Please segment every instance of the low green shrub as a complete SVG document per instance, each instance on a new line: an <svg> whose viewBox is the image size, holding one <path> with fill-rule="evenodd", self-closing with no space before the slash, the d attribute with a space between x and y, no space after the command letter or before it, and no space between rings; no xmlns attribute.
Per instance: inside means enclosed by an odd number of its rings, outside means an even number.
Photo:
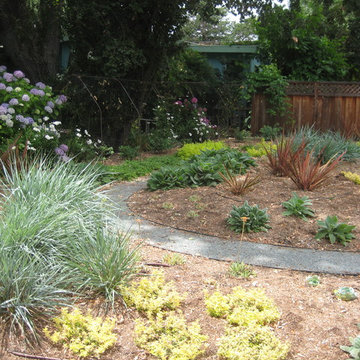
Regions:
<svg viewBox="0 0 360 360"><path fill-rule="evenodd" d="M229 225L230 229L238 233L249 232L255 232L266 231L272 227L268 225L269 221L269 217L267 213L266 209L259 209L258 205L250 206L246 200L243 205L238 207L234 205L227 219L227 224Z"/></svg>
<svg viewBox="0 0 360 360"><path fill-rule="evenodd" d="M251 136L251 132L248 130L243 129L241 130L237 128L235 131L234 136L236 140L241 141L242 141Z"/></svg>
<svg viewBox="0 0 360 360"><path fill-rule="evenodd" d="M263 138L267 141L275 140L276 138L280 136L282 128L277 125L273 126L265 125L259 131L259 132Z"/></svg>
<svg viewBox="0 0 360 360"><path fill-rule="evenodd" d="M63 309L60 316L53 319L57 330L51 334L50 330L46 327L44 330L45 335L55 344L61 343L73 353L81 358L92 357L98 357L115 344L116 340L116 335L113 331L115 326L115 319L103 319L99 317L95 318L89 314L84 316L78 308L69 313L67 309Z"/></svg>
<svg viewBox="0 0 360 360"><path fill-rule="evenodd" d="M211 141L209 140L202 143L191 143L183 145L177 152L177 154L180 158L184 160L188 160L192 158L196 155L199 155L202 151L209 150L219 150L227 147L226 146L222 141Z"/></svg>
<svg viewBox="0 0 360 360"><path fill-rule="evenodd" d="M128 145L123 145L119 147L119 154L123 159L132 160L136 158L139 154L139 147L136 147Z"/></svg>
<svg viewBox="0 0 360 360"><path fill-rule="evenodd" d="M345 246L355 237L352 232L355 228L355 226L350 225L343 223L339 223L336 216L328 216L324 221L318 221L319 230L314 238L321 240L320 239L324 238L329 239L330 243L333 244L338 241L340 243Z"/></svg>
<svg viewBox="0 0 360 360"><path fill-rule="evenodd" d="M255 272L252 270L251 266L248 265L242 262L232 262L230 266L229 267L229 273L231 276L245 278L243 279L247 279L253 276L256 276Z"/></svg>
<svg viewBox="0 0 360 360"><path fill-rule="evenodd" d="M165 277L163 272L159 271L154 271L150 277L143 278L137 282L133 282L130 286L121 286L120 289L124 300L127 305L135 307L139 311L144 312L148 317L157 316L161 311L168 310L173 310L179 307L187 294L181 295L176 291L172 282L165 282Z"/></svg>
<svg viewBox="0 0 360 360"><path fill-rule="evenodd" d="M246 290L241 287L237 287L228 295L223 295L217 291L210 295L205 292L205 302L207 310L210 316L224 318L232 325L241 326L248 326L265 325L270 324L276 321L280 318L280 314L273 301L266 296L264 290L256 289Z"/></svg>
<svg viewBox="0 0 360 360"><path fill-rule="evenodd" d="M155 152L159 152L170 149L174 146L174 140L172 137L168 136L164 136L164 134L162 130L153 130L148 136L148 150Z"/></svg>
<svg viewBox="0 0 360 360"><path fill-rule="evenodd" d="M136 336L135 341L138 346L148 351L149 353L162 360L191 360L196 358L203 353L206 347L207 336L201 334L201 327L196 321L188 325L182 314L171 313L167 316L160 314L157 318L144 321L141 319L136 319L135 332Z"/></svg>
<svg viewBox="0 0 360 360"><path fill-rule="evenodd" d="M312 205L312 203L307 196L301 197L300 197L295 193L293 193L292 197L287 201L282 203L282 206L287 210L283 212L284 217L285 216L294 216L299 217L304 220L307 220L307 217L314 217L314 211L308 207Z"/></svg>
<svg viewBox="0 0 360 360"><path fill-rule="evenodd" d="M289 351L289 346L287 343L283 343L275 336L271 330L265 327L258 327L237 328L239 327L229 327L225 329L225 334L218 342L219 347L217 354L221 359L232 360L285 360Z"/></svg>
<svg viewBox="0 0 360 360"><path fill-rule="evenodd" d="M255 161L246 154L232 149L221 149L219 150L210 150L204 151L187 161L182 162L179 166L168 167L152 173L148 182L148 188L152 191L159 189L167 190L178 187L197 186L213 186L221 182L222 179L218 172L226 166L231 173L245 173L248 168L256 165Z"/></svg>
<svg viewBox="0 0 360 360"><path fill-rule="evenodd" d="M360 335L359 335L355 338L349 338L351 345L352 346L340 346L340 349L344 351L345 352L349 353L350 356L355 360L360 360ZM360 328L360 326L358 323L358 327Z"/></svg>

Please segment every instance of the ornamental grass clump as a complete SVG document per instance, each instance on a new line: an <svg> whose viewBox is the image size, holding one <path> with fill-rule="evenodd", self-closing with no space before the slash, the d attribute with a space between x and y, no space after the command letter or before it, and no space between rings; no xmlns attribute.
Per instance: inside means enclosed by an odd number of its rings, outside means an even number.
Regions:
<svg viewBox="0 0 360 360"><path fill-rule="evenodd" d="M268 225L269 221L269 217L267 213L266 209L259 209L258 205L250 206L246 200L243 205L238 207L234 205L227 219L227 223L230 229L238 233L244 233L266 231L272 227Z"/></svg>
<svg viewBox="0 0 360 360"><path fill-rule="evenodd" d="M54 344L63 344L63 346L69 349L72 353L80 358L94 357L99 358L104 352L115 344L116 340L116 335L113 331L115 327L115 319L111 319L109 318L103 319L99 317L94 318L91 314L83 315L79 309L74 309L70 313L67 309L63 309L60 316L53 319L56 330L52 334L48 327L43 330L45 334Z"/></svg>
<svg viewBox="0 0 360 360"><path fill-rule="evenodd" d="M129 246L128 237L117 234L116 220L113 207L102 192L97 189L97 174L91 165L81 169L76 165L39 157L31 163L18 167L14 165L10 171L4 168L4 176L1 180L1 188L3 196L0 224L1 251L0 290L0 317L6 320L11 325L9 334L18 330L24 335L36 339L38 331L35 325L38 318L43 318L54 311L60 306L73 301L68 295L75 292L79 295L86 293L104 296L107 304L114 302L115 297L119 296L118 287L122 282L126 283L137 270L137 251Z"/></svg>
<svg viewBox="0 0 360 360"><path fill-rule="evenodd" d="M207 346L207 336L201 334L201 328L197 321L187 324L184 316L180 313L172 312L166 316L160 313L157 318L146 321L140 319L136 320L135 331L136 336L135 341L138 346L146 350L154 356L162 360L191 360L196 358L202 354Z"/></svg>
<svg viewBox="0 0 360 360"><path fill-rule="evenodd" d="M172 282L165 282L165 277L163 271L154 271L151 276L143 278L136 282L132 282L130 286L121 286L121 292L126 305L135 307L139 311L144 313L149 317L157 316L161 312L167 310L173 310L177 309L185 298L186 294L182 295L177 292Z"/></svg>

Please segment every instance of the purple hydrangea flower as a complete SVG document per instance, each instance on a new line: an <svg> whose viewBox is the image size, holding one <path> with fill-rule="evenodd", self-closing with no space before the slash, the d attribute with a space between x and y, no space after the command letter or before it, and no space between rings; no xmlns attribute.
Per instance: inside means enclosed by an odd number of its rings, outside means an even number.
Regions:
<svg viewBox="0 0 360 360"><path fill-rule="evenodd" d="M18 100L16 98L12 98L9 102L10 105L14 106L19 104Z"/></svg>
<svg viewBox="0 0 360 360"><path fill-rule="evenodd" d="M55 103L58 105L61 105L67 101L67 97L65 95L61 95L56 99Z"/></svg>
<svg viewBox="0 0 360 360"><path fill-rule="evenodd" d="M7 112L7 108L1 105L0 108L0 115L5 115Z"/></svg>
<svg viewBox="0 0 360 360"><path fill-rule="evenodd" d="M30 99L30 97L26 94L25 93L22 97L22 100L26 102L28 102Z"/></svg>
<svg viewBox="0 0 360 360"><path fill-rule="evenodd" d="M6 89L6 85L4 83L0 83L0 90L5 90Z"/></svg>
<svg viewBox="0 0 360 360"><path fill-rule="evenodd" d="M9 104L7 103L2 103L1 106L5 107L7 109L9 106Z"/></svg>
<svg viewBox="0 0 360 360"><path fill-rule="evenodd" d="M54 150L57 155L60 156L64 156L65 154L64 150L59 147L56 147L58 148L54 148L56 149Z"/></svg>
<svg viewBox="0 0 360 360"><path fill-rule="evenodd" d="M64 153L68 152L69 149L67 145L65 144L61 144L59 147L60 149L64 151Z"/></svg>
<svg viewBox="0 0 360 360"><path fill-rule="evenodd" d="M38 82L34 85L41 89L45 89L46 87L46 85L45 84L41 82Z"/></svg>
<svg viewBox="0 0 360 360"><path fill-rule="evenodd" d="M30 93L34 95L38 95L37 91L38 93L38 89L32 88L30 91Z"/></svg>
<svg viewBox="0 0 360 360"><path fill-rule="evenodd" d="M30 83L30 80L28 78L24 78L23 80L28 83Z"/></svg>
<svg viewBox="0 0 360 360"><path fill-rule="evenodd" d="M10 82L14 80L14 78L13 74L6 72L3 74L3 78L8 82Z"/></svg>
<svg viewBox="0 0 360 360"><path fill-rule="evenodd" d="M7 70L7 67L3 65L1 65L0 68L0 72L3 72Z"/></svg>
<svg viewBox="0 0 360 360"><path fill-rule="evenodd" d="M55 104L51 101L48 101L47 104L47 106L51 107L49 108L54 108Z"/></svg>
<svg viewBox="0 0 360 360"><path fill-rule="evenodd" d="M46 111L49 113L52 113L53 111L51 107L47 106L45 106L44 109Z"/></svg>
<svg viewBox="0 0 360 360"><path fill-rule="evenodd" d="M6 87L6 89L7 92L12 92L13 90L14 89L10 86Z"/></svg>
<svg viewBox="0 0 360 360"><path fill-rule="evenodd" d="M18 70L14 71L14 76L19 79L24 78L25 76L25 75L21 70Z"/></svg>
<svg viewBox="0 0 360 360"><path fill-rule="evenodd" d="M24 118L23 115L16 115L16 120L22 123L24 122Z"/></svg>
<svg viewBox="0 0 360 360"><path fill-rule="evenodd" d="M23 122L27 125L30 125L34 123L34 122L33 118L29 117L27 117L23 120L26 120Z"/></svg>
<svg viewBox="0 0 360 360"><path fill-rule="evenodd" d="M62 156L61 157L62 161L64 161L66 163L70 161L70 157L66 156L68 155L64 155Z"/></svg>
<svg viewBox="0 0 360 360"><path fill-rule="evenodd" d="M14 114L15 112L15 110L14 109L9 107L7 110L8 113L10 114Z"/></svg>

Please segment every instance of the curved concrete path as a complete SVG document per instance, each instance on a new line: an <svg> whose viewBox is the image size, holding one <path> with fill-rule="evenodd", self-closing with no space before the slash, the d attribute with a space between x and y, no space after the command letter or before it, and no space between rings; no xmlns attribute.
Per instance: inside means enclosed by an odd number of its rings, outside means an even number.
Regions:
<svg viewBox="0 0 360 360"><path fill-rule="evenodd" d="M113 186L107 193L108 197L118 205L118 215L121 226L125 231L129 229L152 245L169 250L187 254L203 256L211 259L233 261L242 261L248 264L276 268L298 270L312 272L355 275L360 274L360 253L332 251L323 251L307 249L286 247L235 240L225 240L215 237L202 235L158 225L132 214L127 205L127 199L135 192L146 187L146 182L130 182Z"/></svg>

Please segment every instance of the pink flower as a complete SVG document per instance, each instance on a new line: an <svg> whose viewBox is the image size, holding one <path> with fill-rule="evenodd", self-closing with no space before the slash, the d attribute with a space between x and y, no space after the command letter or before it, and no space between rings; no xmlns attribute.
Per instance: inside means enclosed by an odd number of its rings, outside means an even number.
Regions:
<svg viewBox="0 0 360 360"><path fill-rule="evenodd" d="M192 103L195 104L199 101L198 100L196 97L193 97L191 100Z"/></svg>
<svg viewBox="0 0 360 360"><path fill-rule="evenodd" d="M182 102L179 100L174 103L174 104L178 105L182 105Z"/></svg>

